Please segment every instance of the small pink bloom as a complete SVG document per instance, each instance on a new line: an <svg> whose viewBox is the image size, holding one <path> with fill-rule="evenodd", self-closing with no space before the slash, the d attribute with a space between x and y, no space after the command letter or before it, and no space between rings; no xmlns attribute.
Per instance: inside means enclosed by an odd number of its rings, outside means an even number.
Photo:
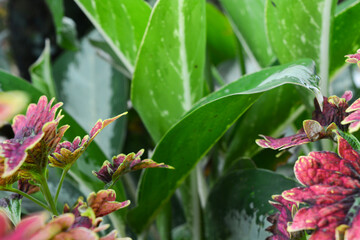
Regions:
<svg viewBox="0 0 360 240"><path fill-rule="evenodd" d="M42 96L39 100L37 104L30 104L25 115L18 115L14 118L14 122L12 126L15 135L14 138L7 140L0 144L1 151L0 155L4 160L4 169L2 173L3 178L16 174L25 161L27 163L28 169L22 168L23 173L26 174L27 170L34 171L41 173L45 168L47 164L47 157L54 149L63 136L64 132L67 130L68 126L63 126L57 129L59 122L63 116L60 111L56 117L56 112L63 103L57 103L52 108L53 99L48 103L46 96Z"/></svg>
<svg viewBox="0 0 360 240"><path fill-rule="evenodd" d="M348 58L345 61L349 63L357 63L360 68L360 49L358 49L357 52L358 53L346 55L344 56Z"/></svg>
<svg viewBox="0 0 360 240"><path fill-rule="evenodd" d="M297 134L277 139L271 137L260 135L265 139L259 139L255 141L260 147L267 148L283 150L291 147L300 145L319 140L325 138L335 139L335 135L333 132L334 129L338 128L343 131L347 130L348 125L343 122L348 114L346 110L348 107L348 102L352 97L351 91L346 91L341 98L336 96L332 96L328 98L324 96L323 106L322 111L316 99L314 101L315 109L312 115L312 120L305 120L303 123L303 127L299 130Z"/></svg>
<svg viewBox="0 0 360 240"><path fill-rule="evenodd" d="M328 240L335 239L336 232L342 229L349 236L356 236L360 235L360 230L357 223L359 221L360 195L360 155L350 146L346 140L338 136L338 154L330 152L312 152L307 156L300 157L294 167L295 177L305 186L291 189L283 192L282 197L287 200L296 203L302 203L307 205L296 213L291 224L287 230L293 232L303 230L314 230L310 240ZM345 230L339 227L344 225L348 226ZM355 238L347 238L350 240Z"/></svg>
<svg viewBox="0 0 360 240"><path fill-rule="evenodd" d="M131 153L127 155L124 154L120 154L112 158L113 163L112 165L109 161L105 161L102 166L98 172L94 171L93 170L93 174L102 181L107 184L114 184L118 180L120 176L125 174L131 171L148 168L164 168L173 169L173 167L162 163L157 163L151 159L147 159L141 160L140 156L141 157L144 152L143 148L137 153Z"/></svg>
<svg viewBox="0 0 360 240"><path fill-rule="evenodd" d="M127 113L124 113L112 118L103 121L100 119L91 130L89 135L84 136L82 141L80 137L76 137L72 142L66 141L59 143L56 147L55 151L49 156L50 166L62 168L70 168L75 161L80 157L89 145L97 135L103 129L108 125Z"/></svg>

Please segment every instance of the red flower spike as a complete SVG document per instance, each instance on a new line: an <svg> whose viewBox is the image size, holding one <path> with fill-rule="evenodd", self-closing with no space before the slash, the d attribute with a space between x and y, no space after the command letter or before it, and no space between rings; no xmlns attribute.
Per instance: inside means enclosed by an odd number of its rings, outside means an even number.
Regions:
<svg viewBox="0 0 360 240"><path fill-rule="evenodd" d="M337 127L344 131L347 130L347 125L343 125L342 121L343 121L348 114L345 110L348 108L348 102L352 97L352 91L346 91L341 98L336 96L332 96L328 98L324 97L323 106L322 110L319 104L315 98L314 103L315 109L312 115L312 120L305 120L303 123L303 127L299 130L297 134L277 139L271 137L259 135L265 139L259 139L255 142L261 147L266 148L270 148L276 150L283 150L292 147L312 142L325 138L329 138L335 140L336 138L333 132Z"/></svg>
<svg viewBox="0 0 360 240"><path fill-rule="evenodd" d="M272 233L273 235L267 238L267 240L286 240L290 239L290 233L287 231L288 223L292 221L293 215L297 210L299 206L295 203L290 201L285 200L281 195L274 195L272 197L274 201L269 201L271 205L278 209L281 213L278 212L268 217L267 219L272 225L265 230L268 231Z"/></svg>
<svg viewBox="0 0 360 240"><path fill-rule="evenodd" d="M360 49L358 49L357 52L358 53L346 55L344 56L348 58L345 61L349 63L357 63L357 64L360 69Z"/></svg>
<svg viewBox="0 0 360 240"><path fill-rule="evenodd" d="M30 169L41 172L46 167L48 154L52 152L62 137L68 126L64 126L57 130L57 127L62 117L61 112L55 117L56 112L63 103L58 103L53 106L51 106L54 100L53 98L49 103L45 96L42 96L39 100L37 104L30 104L27 111L26 115L19 115L14 118L14 122L12 126L15 135L13 139L10 139L0 144L1 151L0 155L5 158L4 166L4 170L2 177L8 177L16 173L22 166L24 162L28 163ZM25 171L29 169L21 169Z"/></svg>
<svg viewBox="0 0 360 240"><path fill-rule="evenodd" d="M144 152L143 148L137 153L131 153L127 155L123 154L120 154L112 158L113 163L112 165L109 161L105 161L102 166L98 172L94 171L93 170L93 174L102 181L107 184L113 184L123 175L131 171L148 168L163 168L174 169L172 166L161 163L157 163L150 159L141 160L140 156L141 157Z"/></svg>
<svg viewBox="0 0 360 240"><path fill-rule="evenodd" d="M89 207L91 207L95 213L96 217L102 217L107 215L115 211L128 206L131 202L129 200L122 202L117 202L115 201L116 197L116 195L115 191L111 189L106 189L108 190L102 190L96 193L94 193L94 192L89 195L87 200Z"/></svg>
<svg viewBox="0 0 360 240"><path fill-rule="evenodd" d="M309 229L314 230L309 240L331 240L345 235L345 239L351 240L360 238L360 213L359 215L360 201L359 191L360 187L360 156L350 145L346 140L338 135L338 151L339 155L331 152L312 152L307 156L299 158L294 167L294 171L297 178L304 186L291 189L283 192L282 197L287 200L296 203L303 203L309 205L299 210L295 215L291 224L287 230L290 232Z"/></svg>
<svg viewBox="0 0 360 240"><path fill-rule="evenodd" d="M50 166L54 167L65 168L70 168L75 161L80 157L89 145L97 135L103 129L108 125L127 113L124 113L117 116L103 121L100 119L91 130L89 135L84 136L82 141L80 137L76 137L73 142L65 141L57 145L55 151L49 156Z"/></svg>

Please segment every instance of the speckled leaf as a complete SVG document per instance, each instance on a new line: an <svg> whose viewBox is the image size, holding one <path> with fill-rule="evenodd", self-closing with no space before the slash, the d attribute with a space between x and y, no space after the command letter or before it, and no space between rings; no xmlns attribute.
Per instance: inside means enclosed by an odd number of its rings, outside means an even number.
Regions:
<svg viewBox="0 0 360 240"><path fill-rule="evenodd" d="M224 239L243 240L264 239L270 234L264 231L268 223L265 218L274 212L274 208L267 202L271 199L271 196L287 188L297 186L296 182L283 176L266 170L256 169L250 169L248 170L242 170L233 172L219 179L210 192L207 202L205 211L206 233L206 239Z"/></svg>
<svg viewBox="0 0 360 240"><path fill-rule="evenodd" d="M275 56L272 50L267 36L265 30L265 0L221 0L222 5L225 9L229 16L232 21L235 34L241 40L242 44L249 55L254 57L260 65L264 67L269 65L275 60Z"/></svg>
<svg viewBox="0 0 360 240"><path fill-rule="evenodd" d="M142 43L135 69L132 85L131 98L134 106L152 137L157 142L170 127L187 111L191 108L193 104L203 96L203 88L204 80L203 73L205 57L205 45L206 41L205 34L205 0L191 0L159 0L154 7L147 30Z"/></svg>
<svg viewBox="0 0 360 240"><path fill-rule="evenodd" d="M130 73L134 73L134 66L140 43L142 39L151 11L150 7L144 0L122 0L114 1L92 0L74 0L76 2L96 28L112 48Z"/></svg>
<svg viewBox="0 0 360 240"><path fill-rule="evenodd" d="M340 4L336 12L334 22L333 31L330 48L331 52L330 59L330 74L334 76L341 67L345 65L344 58L345 55L355 53L360 47L360 33L358 30L360 26L360 15L356 13L360 12L360 1L356 0L354 1L345 1ZM345 8L341 8L341 4L346 4L346 2L350 2L352 3Z"/></svg>
<svg viewBox="0 0 360 240"><path fill-rule="evenodd" d="M261 92L268 90L287 83L298 84L302 86L306 86L314 89L316 85L313 76L314 66L312 61L306 60L302 60L295 63L269 68L244 77L226 86L210 95L197 103L194 108L167 133L157 146L152 159L157 162L163 162L174 167L174 171L159 169L153 169L145 172L141 180L138 197L138 207L132 210L129 214L129 220L136 231L141 231L152 221L159 210L167 201L176 189L188 175L192 169L196 164L228 129L258 98Z"/></svg>
<svg viewBox="0 0 360 240"><path fill-rule="evenodd" d="M301 58L307 57L315 60L321 78L323 79L321 89L327 92L327 86L329 67L329 56L330 39L335 8L337 0L321 0L317 1L309 0L300 1L284 0L267 0L266 7L266 20L268 36L273 49L281 63L286 63Z"/></svg>
<svg viewBox="0 0 360 240"><path fill-rule="evenodd" d="M128 90L128 80L97 55L96 51L89 42L89 38L99 37L96 32L92 32L90 35L82 40L80 46L80 51L76 52L67 52L60 56L54 65L54 73L60 100L64 102L64 109L75 118L76 121L84 127L88 132L99 119L111 118L125 112L127 108ZM118 154L122 147L124 140L126 117L122 117L112 124L106 127L102 132L95 140L106 154L108 159L112 156ZM106 159L99 159L100 162Z"/></svg>

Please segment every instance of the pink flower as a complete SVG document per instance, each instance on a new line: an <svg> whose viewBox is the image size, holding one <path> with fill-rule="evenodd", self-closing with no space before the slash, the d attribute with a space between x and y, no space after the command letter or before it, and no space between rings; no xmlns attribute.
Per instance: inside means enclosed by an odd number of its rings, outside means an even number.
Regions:
<svg viewBox="0 0 360 240"><path fill-rule="evenodd" d="M73 142L65 141L57 145L55 151L49 156L50 166L62 168L70 168L75 161L80 157L89 145L98 134L103 129L108 125L113 122L120 117L127 113L124 113L117 116L103 121L100 119L91 130L89 135L84 136L82 141L80 137L76 137Z"/></svg>
<svg viewBox="0 0 360 240"><path fill-rule="evenodd" d="M360 49L358 49L357 52L358 53L346 55L344 56L348 58L345 61L349 63L357 63L357 64L360 68Z"/></svg>
<svg viewBox="0 0 360 240"><path fill-rule="evenodd" d="M282 197L288 201L306 204L307 206L299 210L295 215L291 224L287 229L290 233L302 230L313 230L310 240L328 240L335 239L336 234L345 234L345 239L357 239L360 235L360 216L359 212L360 206L360 155L349 145L347 141L339 136L338 139L338 151L339 155L331 152L312 152L307 156L303 156L299 158L294 167L294 171L297 178L304 186L287 190L282 193Z"/></svg>
<svg viewBox="0 0 360 240"><path fill-rule="evenodd" d="M52 108L53 99L48 103L46 96L42 96L39 100L37 104L30 104L25 115L18 115L14 118L14 122L12 126L15 135L14 138L7 140L0 144L1 154L0 152L0 157L5 162L1 165L5 167L2 170L0 166L1 177L6 178L17 175L21 169L21 175L25 175L34 173L41 174L44 170L48 161L48 156L54 149L63 136L68 127L67 125L61 127L57 129L59 122L63 116L60 112L56 115L56 111L63 103L57 103ZM24 164L26 161L26 167Z"/></svg>
<svg viewBox="0 0 360 240"><path fill-rule="evenodd" d="M120 176L125 174L131 171L148 168L164 168L173 169L173 167L162 163L157 163L151 159L147 159L141 160L140 156L141 157L144 152L143 148L137 153L131 153L127 155L123 154L120 154L112 158L113 163L112 165L109 161L105 161L102 166L98 172L94 171L93 172L94 175L106 184L111 185L115 183L120 177Z"/></svg>
<svg viewBox="0 0 360 240"><path fill-rule="evenodd" d="M260 139L256 140L256 143L263 148L267 148L283 150L291 147L300 145L319 140L324 138L328 138L335 139L335 135L332 130L339 128L343 131L347 130L348 125L343 122L348 114L346 110L348 109L348 102L352 97L351 91L346 91L341 98L336 96L332 96L328 98L324 96L323 106L323 110L321 111L318 101L314 100L315 109L313 113L312 120L305 120L302 127L297 134L277 139L271 137L260 135L265 139Z"/></svg>

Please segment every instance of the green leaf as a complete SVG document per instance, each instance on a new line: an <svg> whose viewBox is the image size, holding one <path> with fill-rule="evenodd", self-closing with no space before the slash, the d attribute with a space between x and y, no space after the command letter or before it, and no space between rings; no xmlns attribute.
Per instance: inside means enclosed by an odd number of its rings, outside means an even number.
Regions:
<svg viewBox="0 0 360 240"><path fill-rule="evenodd" d="M144 0L119 0L115 1L93 0L75 0L75 1L108 43L131 74L134 72L134 66L140 43L144 34L146 26L147 25L151 10L149 5Z"/></svg>
<svg viewBox="0 0 360 240"><path fill-rule="evenodd" d="M266 34L265 27L265 0L220 0L223 6L232 22L234 31L237 36L241 42L246 51L249 56L254 57L257 61L262 67L270 65L271 63L275 61L275 56L272 50L268 39Z"/></svg>
<svg viewBox="0 0 360 240"><path fill-rule="evenodd" d="M252 157L258 151L259 146L255 144L255 140L259 138L259 134L276 137L283 131L294 118L300 114L298 112L294 111L302 102L297 90L291 86L283 86L265 93L259 99L240 120L236 125L234 136L231 140L227 153L225 167L229 166L233 160L240 156Z"/></svg>
<svg viewBox="0 0 360 240"><path fill-rule="evenodd" d="M103 161L107 159L105 155L96 143L97 142L92 142L83 155L73 166L70 171L71 176L80 183L81 191L86 195L91 191L97 191L103 189L104 184L92 175L92 170L99 169L102 165ZM21 90L27 92L32 102L37 102L42 93L26 81L2 71L0 71L0 88L2 91ZM65 134L67 138L71 140L78 136L84 137L87 133L70 115L63 111L64 117L61 122L64 124L68 124L72 127ZM126 200L125 191L120 181L114 188L116 191L118 201L122 201ZM112 214L113 218L118 221L123 221L125 215L125 211L118 211ZM125 230L124 225L118 225L117 227L121 234L124 234Z"/></svg>
<svg viewBox="0 0 360 240"><path fill-rule="evenodd" d="M352 4L346 6L347 7L336 13L335 17L332 37L331 42L330 75L333 76L346 64L345 61L344 55L355 53L360 47L360 33L358 30L360 27L360 15L358 14L360 10L360 1L349 1L342 3L339 7L344 4L348 2L352 2Z"/></svg>
<svg viewBox="0 0 360 240"><path fill-rule="evenodd" d="M77 36L76 28L75 23L72 19L69 18L64 16L64 5L63 0L46 0L47 3L50 11L51 11L53 18L54 25L56 30L57 38L57 43L62 47L68 50L77 50L78 47Z"/></svg>
<svg viewBox="0 0 360 240"><path fill-rule="evenodd" d="M113 117L127 110L128 89L128 80L117 71L108 63L99 57L95 50L90 44L89 39L98 36L95 31L81 41L79 52L67 52L58 58L54 66L54 74L59 94L59 98L64 104L64 109L84 128L90 130L98 119L104 119ZM104 129L100 135L95 138L95 140L106 154L109 160L113 156L119 154L124 142L125 132L126 118L124 116Z"/></svg>
<svg viewBox="0 0 360 240"><path fill-rule="evenodd" d="M106 42L105 40L95 39L90 38L89 40L92 45L97 49L98 53L99 57L100 56L106 61L111 64L114 68L120 72L126 77L130 79L132 78L132 76L117 56L116 54L112 49Z"/></svg>
<svg viewBox="0 0 360 240"><path fill-rule="evenodd" d="M202 100L168 132L158 144L152 157L154 161L170 164L176 170L169 171L162 169L152 169L152 171L145 171L141 179L138 195L138 206L131 211L128 216L130 222L133 228L139 232L146 228L154 218L159 210L167 201L178 187L189 174L191 170L196 164L211 148L226 131L259 97L261 92L277 87L286 83L297 84L319 92L316 86L317 82L314 79L314 63L310 60L302 60L294 63L270 68L245 76L217 91ZM323 99L320 94L319 99Z"/></svg>
<svg viewBox="0 0 360 240"><path fill-rule="evenodd" d="M62 20L62 26L60 32L57 36L57 41L59 45L65 49L74 51L78 50L79 44L77 38L76 24L75 23L72 19L67 17L63 17Z"/></svg>
<svg viewBox="0 0 360 240"><path fill-rule="evenodd" d="M209 52L209 56L211 60L215 65L223 61L228 59L235 58L236 54L236 41L235 36L231 27L230 23L223 13L220 12L214 5L210 3L206 3L206 28L207 48Z"/></svg>
<svg viewBox="0 0 360 240"><path fill-rule="evenodd" d="M325 95L328 91L329 58L330 40L335 9L337 0L321 0L317 1L309 0L300 1L284 0L267 0L266 9L266 19L268 35L273 49L281 63L285 63L293 61L297 59L307 57L313 59L315 62L321 78L320 88Z"/></svg>
<svg viewBox="0 0 360 240"><path fill-rule="evenodd" d="M35 63L30 66L30 69L29 67L32 82L35 88L44 93L50 98L55 97L56 97L55 89L54 85L54 81L52 76L52 72L50 58L50 41L47 39L45 42L45 47L42 53Z"/></svg>
<svg viewBox="0 0 360 240"><path fill-rule="evenodd" d="M266 217L273 213L275 209L268 203L272 195L279 194L284 190L292 188L297 186L296 182L283 176L266 170L258 169L243 170L235 171L219 179L212 189L209 195L205 211L206 239L222 239L245 240L264 239L271 234L264 229L271 224L266 221Z"/></svg>
<svg viewBox="0 0 360 240"><path fill-rule="evenodd" d="M157 142L170 127L187 111L191 108L193 104L202 97L204 80L203 72L205 59L205 4L204 0L175 0L171 1L165 0L159 0L153 10L149 24L140 50L133 79L131 97L135 109L136 109L153 139Z"/></svg>
<svg viewBox="0 0 360 240"><path fill-rule="evenodd" d="M17 194L13 194L9 196L1 199L0 200L0 210L3 210L7 216L15 226L21 221L21 204L22 200Z"/></svg>

